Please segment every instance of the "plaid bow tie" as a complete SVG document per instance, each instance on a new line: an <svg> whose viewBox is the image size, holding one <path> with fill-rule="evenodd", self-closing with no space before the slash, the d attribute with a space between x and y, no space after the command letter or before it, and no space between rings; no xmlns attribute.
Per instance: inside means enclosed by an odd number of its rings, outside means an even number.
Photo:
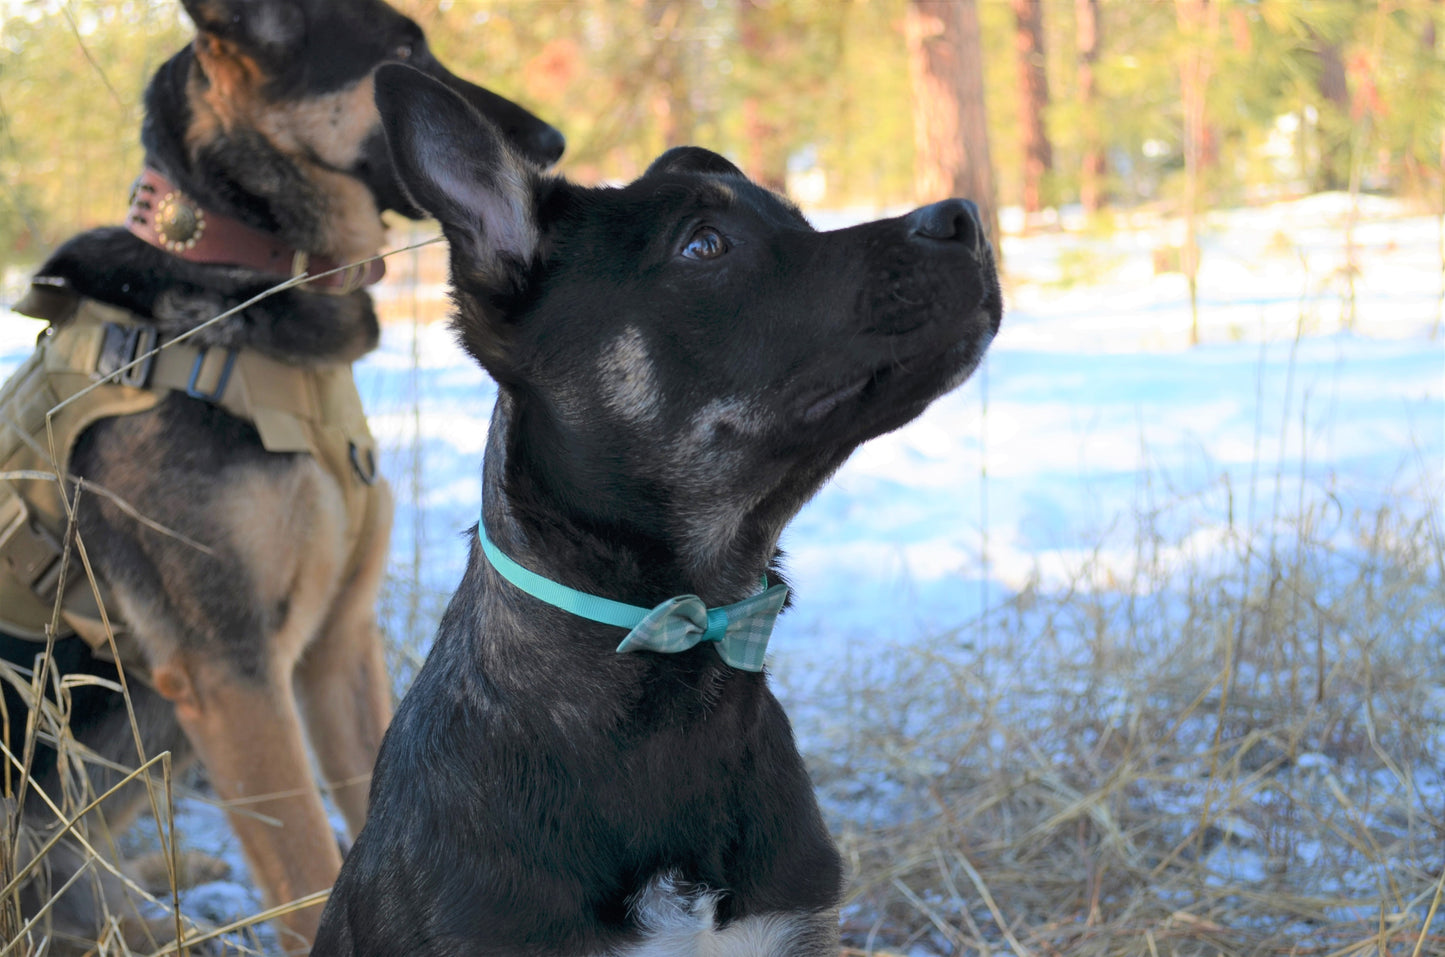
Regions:
<svg viewBox="0 0 1445 957"><path fill-rule="evenodd" d="M776 619L788 595L788 586L779 584L751 597L730 605L709 610L696 595L683 595L666 600L648 612L616 648L618 652L646 650L667 653L683 651L702 642L715 642L717 651L726 663L735 668L756 672L762 670L766 648Z"/></svg>
<svg viewBox="0 0 1445 957"><path fill-rule="evenodd" d="M696 595L682 595L664 601L652 609L626 604L568 588L526 569L501 552L486 535L480 522L477 530L484 554L502 577L527 594L583 618L630 629L617 648L617 652L650 651L665 653L682 652L704 641L713 643L720 656L730 667L756 672L763 669L766 647L775 622L789 593L786 585L764 586L764 591L730 605L709 609Z"/></svg>

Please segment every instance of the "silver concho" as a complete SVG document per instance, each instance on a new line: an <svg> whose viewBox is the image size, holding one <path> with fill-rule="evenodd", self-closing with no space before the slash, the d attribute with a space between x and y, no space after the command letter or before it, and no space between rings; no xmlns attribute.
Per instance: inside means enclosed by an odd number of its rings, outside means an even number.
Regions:
<svg viewBox="0 0 1445 957"><path fill-rule="evenodd" d="M173 252L179 252L193 248L202 235L206 224L203 210L187 202L182 193L169 192L156 204L154 221L156 231L163 247Z"/></svg>

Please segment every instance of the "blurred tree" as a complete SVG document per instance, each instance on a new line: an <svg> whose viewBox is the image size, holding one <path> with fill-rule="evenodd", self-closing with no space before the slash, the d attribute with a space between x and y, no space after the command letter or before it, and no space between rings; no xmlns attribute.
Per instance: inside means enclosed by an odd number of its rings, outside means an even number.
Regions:
<svg viewBox="0 0 1445 957"><path fill-rule="evenodd" d="M774 119L765 112L765 91L751 88L743 99L743 135L745 146L743 169L753 180L777 191L786 187L787 159L782 142L782 131ZM775 46L765 10L758 0L738 0L738 34L743 53L750 61L762 64L769 61Z"/></svg>
<svg viewBox="0 0 1445 957"><path fill-rule="evenodd" d="M1100 98L1095 70L1102 46L1102 33L1099 0L1076 0L1076 40L1080 137L1079 190L1080 202L1086 212L1093 213L1102 209L1107 194L1104 182L1107 168L1100 122Z"/></svg>
<svg viewBox="0 0 1445 957"><path fill-rule="evenodd" d="M118 222L128 203L129 185L140 171L139 125L141 93L151 72L186 42L173 0L72 0L60 6L8 5L0 29L0 266L11 260L27 262L39 257L77 226Z"/></svg>
<svg viewBox="0 0 1445 957"><path fill-rule="evenodd" d="M1186 233L1182 256L1182 267L1188 283L1192 317L1190 343L1198 345L1199 337L1197 282L1199 262L1198 228L1197 223L1201 197L1202 168L1213 161L1213 138L1207 121L1206 104L1209 80L1214 69L1213 51L1218 39L1220 4L1209 0L1174 0L1183 42L1180 63L1180 84L1183 113L1185 180L1184 210Z"/></svg>
<svg viewBox="0 0 1445 957"><path fill-rule="evenodd" d="M1037 213L1046 205L1045 182L1053 167L1052 147L1045 121L1049 105L1049 89L1046 62L1042 0L1012 0L1015 23L1015 47L1018 77L1018 116L1023 163L1023 181L1022 202L1025 213Z"/></svg>
<svg viewBox="0 0 1445 957"><path fill-rule="evenodd" d="M914 91L916 187L920 200L928 201L956 195L970 199L978 205L988 237L997 245L1001 236L989 141L983 82L983 53L977 7L974 0L910 0L906 29Z"/></svg>
<svg viewBox="0 0 1445 957"><path fill-rule="evenodd" d="M1350 151L1349 137L1335 132L1338 127L1345 127L1339 131L1348 134L1348 127L1338 121L1350 114L1350 95L1344 60L1339 43L1317 32L1312 30L1313 52L1318 61L1318 92L1329 117L1327 128L1331 132L1321 145L1316 180L1317 188L1328 190L1345 189L1349 179Z"/></svg>

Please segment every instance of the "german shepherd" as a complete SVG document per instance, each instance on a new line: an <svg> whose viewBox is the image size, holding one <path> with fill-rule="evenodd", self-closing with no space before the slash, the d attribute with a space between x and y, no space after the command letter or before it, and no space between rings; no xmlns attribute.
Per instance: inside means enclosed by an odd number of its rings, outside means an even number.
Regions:
<svg viewBox="0 0 1445 957"><path fill-rule="evenodd" d="M307 745L353 835L365 819L369 774L392 708L374 605L386 563L392 500L379 480L362 494L368 506L362 528L348 525L348 480L373 481L374 463L353 461L358 475L337 477L308 453L266 451L256 424L236 417L203 390L170 391L149 411L101 419L82 433L71 454L69 473L110 496L80 496L78 537L109 596L108 612L125 630L148 676L128 683L146 755L170 749L178 766L198 757L220 797L267 903L285 903L331 886L343 856L324 810ZM265 291L307 263L349 264L376 255L384 241L383 210L423 217L396 178L372 94L377 65L402 61L428 75L503 130L512 150L541 165L553 163L565 148L562 134L516 104L451 74L431 53L419 25L378 0L182 0L198 31L193 42L162 65L147 88L142 136L147 169L132 209L141 226L96 229L70 238L43 266L34 281L49 302L88 300L127 310L162 343ZM206 329L191 342L212 356L248 351L282 367L346 367L378 344L378 320L354 270L345 285L325 280L284 290ZM116 766L135 766L137 748L121 696L95 687L79 687L71 697L71 728L77 741ZM269 251L276 268L237 252L198 256L162 217L161 202L184 196L186 215L229 227ZM104 918L87 879L52 905L49 930L60 939L96 940ZM58 798L68 767L51 753L37 755L23 821L30 835L53 833L56 817L36 791ZM75 637L56 642L53 666L63 673L116 677L115 670ZM46 860L50 880L26 889L32 909L73 875L83 856L60 847ZM305 951L314 935L321 909L312 906L281 918L287 948ZM18 756L25 725L23 702L7 687L11 749ZM129 946L139 948L168 924L136 918L124 925ZM29 666L41 644L4 637L6 657ZM92 786L97 794L119 780L119 774L91 765ZM52 323L62 329L69 313L60 308Z"/></svg>
<svg viewBox="0 0 1445 957"><path fill-rule="evenodd" d="M785 714L765 683L761 647L785 596L776 543L787 522L861 442L907 423L973 371L1000 326L1001 298L993 257L971 202L949 199L894 218L821 234L787 201L753 184L725 158L697 147L670 150L625 188L584 188L532 170L488 121L442 85L403 66L378 70L375 90L398 171L417 202L440 220L449 243L458 335L499 386L483 464L483 511L465 576L446 611L430 655L386 735L373 778L371 812L330 897L313 954L322 957L837 957L843 873Z"/></svg>

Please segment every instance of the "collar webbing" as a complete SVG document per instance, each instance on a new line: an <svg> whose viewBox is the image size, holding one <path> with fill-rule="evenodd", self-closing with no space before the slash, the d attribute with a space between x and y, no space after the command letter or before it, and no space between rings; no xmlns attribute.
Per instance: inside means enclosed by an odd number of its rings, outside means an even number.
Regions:
<svg viewBox="0 0 1445 957"><path fill-rule="evenodd" d="M483 526L479 522L478 535L485 554L495 569L511 584L535 598L576 615L597 622L629 629L636 627L652 609L615 601L567 587L524 568L502 552L485 533Z"/></svg>
<svg viewBox="0 0 1445 957"><path fill-rule="evenodd" d="M620 653L643 651L670 653L683 652L703 642L711 643L724 662L735 668L755 672L763 670L767 645L776 619L788 596L788 587L780 584L769 588L764 574L761 591L735 603L709 609L697 595L678 595L650 608L622 603L569 588L526 569L504 554L487 536L480 522L477 533L485 555L499 574L513 586L539 600L586 619L629 630L616 650Z"/></svg>

